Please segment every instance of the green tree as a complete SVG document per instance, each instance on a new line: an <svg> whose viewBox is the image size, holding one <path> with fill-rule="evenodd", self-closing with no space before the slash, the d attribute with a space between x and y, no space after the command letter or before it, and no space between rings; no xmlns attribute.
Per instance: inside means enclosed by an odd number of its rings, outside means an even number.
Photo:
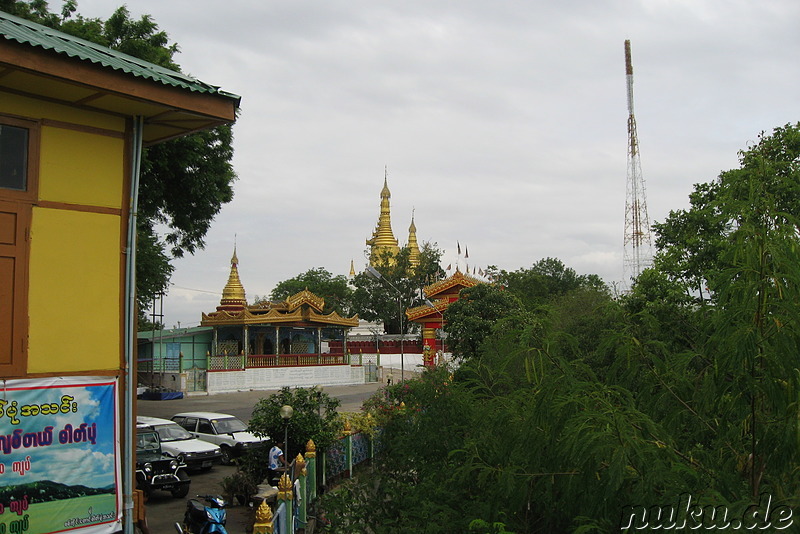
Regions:
<svg viewBox="0 0 800 534"><path fill-rule="evenodd" d="M284 300L293 295L306 289L325 300L325 314L335 311L344 316L349 316L351 312L353 291L349 286L347 278L342 275L333 275L323 267L311 269L290 279L279 282L269 295L271 300Z"/></svg>
<svg viewBox="0 0 800 534"><path fill-rule="evenodd" d="M475 358L480 355L483 343L490 334L505 325L505 321L525 315L521 301L513 294L494 284L479 284L473 287L464 289L460 292L458 300L449 305L444 314L445 324L444 329L448 336L448 344L454 355L464 358Z"/></svg>
<svg viewBox="0 0 800 534"><path fill-rule="evenodd" d="M231 125L225 125L146 148L143 157L139 196L139 238L137 242L137 297L141 322L146 321L144 312L154 297L167 289L172 270L170 257L180 257L204 246L204 238L214 218L224 204L232 200L235 175L231 162L233 154ZM181 71L174 58L179 49L177 43L170 44L168 34L160 29L150 15L144 15L137 20L132 18L126 6L119 7L106 21L96 18L85 18L76 13L77 0L66 0L60 13L51 13L45 0L0 0L0 9L7 12L111 48L175 71ZM159 238L157 227L167 227L165 238Z"/></svg>
<svg viewBox="0 0 800 534"><path fill-rule="evenodd" d="M288 441L287 448L294 458L295 453L303 452L308 441L313 440L319 450L327 450L340 435L343 426L336 411L340 404L339 400L330 396L319 388L294 388L284 387L280 391L258 401L254 408L249 424L249 429L259 436L268 436L274 440L278 439L283 440L284 432L288 430ZM288 423L280 415L280 408L285 405L292 406L294 412Z"/></svg>
<svg viewBox="0 0 800 534"><path fill-rule="evenodd" d="M565 266L561 260L554 258L544 258L535 263L529 268L522 268L515 271L505 271L492 266L488 269L490 278L494 283L498 284L517 296L528 309L533 309L555 297L580 288L590 288L600 291L608 291L605 283L596 275L579 275L572 268Z"/></svg>

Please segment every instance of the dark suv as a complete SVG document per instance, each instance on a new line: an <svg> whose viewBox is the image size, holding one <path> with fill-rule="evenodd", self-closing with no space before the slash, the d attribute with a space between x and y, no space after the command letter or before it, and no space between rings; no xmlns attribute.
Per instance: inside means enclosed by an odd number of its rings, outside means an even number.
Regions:
<svg viewBox="0 0 800 534"><path fill-rule="evenodd" d="M184 498L188 493L191 480L186 471L186 464L176 459L162 453L160 440L158 434L152 427L145 425L137 425L136 444L136 474L137 488L142 490L147 497L155 490L162 490L171 492L172 496L176 498Z"/></svg>

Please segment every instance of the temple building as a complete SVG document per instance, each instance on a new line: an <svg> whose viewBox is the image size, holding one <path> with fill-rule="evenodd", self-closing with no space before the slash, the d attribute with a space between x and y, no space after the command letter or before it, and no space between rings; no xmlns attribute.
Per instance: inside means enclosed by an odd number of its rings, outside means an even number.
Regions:
<svg viewBox="0 0 800 534"><path fill-rule="evenodd" d="M442 328L444 324L444 319L443 315L448 306L459 299L459 292L463 289L479 285L481 281L457 269L454 275L446 279L438 281L422 289L427 299L425 304L406 310L406 315L409 321L421 324L423 343L423 364L427 367L435 366L434 357L443 346L437 346L436 337L436 330Z"/></svg>
<svg viewBox="0 0 800 534"><path fill-rule="evenodd" d="M302 291L280 302L268 301L248 305L244 287L239 276L237 255L234 249L229 277L216 311L202 314L201 326L213 327L212 353L209 363L209 371L221 364L213 359L241 355L243 368L270 366L344 364L346 347L342 342L334 344L344 349L335 354L330 351L329 341L344 342L346 330L358 325L358 317L342 317L336 311L324 315L324 299L307 290Z"/></svg>
<svg viewBox="0 0 800 534"><path fill-rule="evenodd" d="M382 263L382 258L388 255L390 264L393 263L393 259L401 250L393 233L391 225L391 216L390 201L391 195L388 185L388 177L385 173L384 184L381 193L380 212L378 222L371 238L366 240L366 244L369 248L369 255L370 265L374 267ZM410 263L413 268L419 265L420 251L418 244L413 214L409 232L409 237L407 246L410 250ZM351 265L351 273L354 271Z"/></svg>

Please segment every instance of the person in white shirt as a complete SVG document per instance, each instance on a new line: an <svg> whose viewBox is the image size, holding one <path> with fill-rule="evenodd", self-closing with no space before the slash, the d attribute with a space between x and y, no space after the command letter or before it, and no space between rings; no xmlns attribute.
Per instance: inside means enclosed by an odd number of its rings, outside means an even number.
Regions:
<svg viewBox="0 0 800 534"><path fill-rule="evenodd" d="M282 448L284 444L281 442L275 442L269 452L268 459L268 466L270 477L270 481L277 480L281 475L287 471L288 462L287 462L284 454Z"/></svg>

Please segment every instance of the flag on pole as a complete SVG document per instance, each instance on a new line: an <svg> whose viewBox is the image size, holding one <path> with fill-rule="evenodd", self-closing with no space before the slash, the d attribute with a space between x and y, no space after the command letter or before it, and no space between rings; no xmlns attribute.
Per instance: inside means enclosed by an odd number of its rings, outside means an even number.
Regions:
<svg viewBox="0 0 800 534"><path fill-rule="evenodd" d="M448 265L446 270L449 271L451 270L452 266L452 264L450 264Z"/></svg>
<svg viewBox="0 0 800 534"><path fill-rule="evenodd" d="M468 248L465 244L465 258L468 258L469 257L468 252Z"/></svg>
<svg viewBox="0 0 800 534"><path fill-rule="evenodd" d="M461 249L460 244L457 240L458 253L459 257L461 254Z"/></svg>

